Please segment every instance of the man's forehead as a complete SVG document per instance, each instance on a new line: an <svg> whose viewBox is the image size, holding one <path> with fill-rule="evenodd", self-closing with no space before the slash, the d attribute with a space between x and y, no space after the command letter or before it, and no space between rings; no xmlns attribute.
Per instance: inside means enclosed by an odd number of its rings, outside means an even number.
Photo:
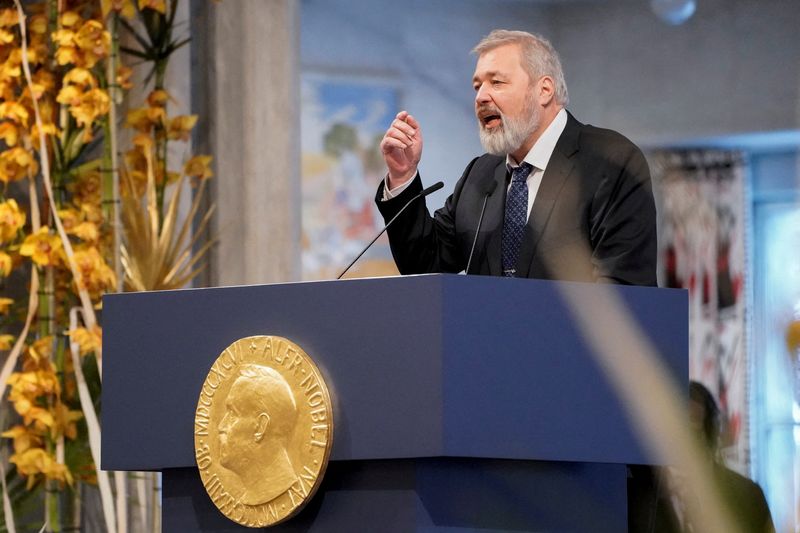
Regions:
<svg viewBox="0 0 800 533"><path fill-rule="evenodd" d="M518 45L514 44L508 44L496 47L486 51L478 57L475 70L474 76L485 75L508 74L513 70L522 67L520 59L520 49Z"/></svg>

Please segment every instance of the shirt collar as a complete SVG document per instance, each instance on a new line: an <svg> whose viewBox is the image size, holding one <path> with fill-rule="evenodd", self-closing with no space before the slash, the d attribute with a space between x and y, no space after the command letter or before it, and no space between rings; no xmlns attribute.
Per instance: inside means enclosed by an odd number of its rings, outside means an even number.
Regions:
<svg viewBox="0 0 800 533"><path fill-rule="evenodd" d="M557 114L553 120L533 146L523 160L531 165L536 169L544 171L558 141L565 128L567 121L567 112L563 107ZM518 166L514 161L509 153L507 154L506 163L508 169L510 170Z"/></svg>

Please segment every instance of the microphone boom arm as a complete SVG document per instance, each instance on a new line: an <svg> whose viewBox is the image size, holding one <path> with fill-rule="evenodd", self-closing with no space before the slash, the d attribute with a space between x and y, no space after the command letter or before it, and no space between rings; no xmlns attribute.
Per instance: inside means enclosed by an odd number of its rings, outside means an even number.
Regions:
<svg viewBox="0 0 800 533"><path fill-rule="evenodd" d="M414 202L420 198L424 197L440 189L445 185L440 181L425 189L408 201L370 242L358 255L339 275L336 279L339 280L372 245L405 210L407 208Z"/></svg>

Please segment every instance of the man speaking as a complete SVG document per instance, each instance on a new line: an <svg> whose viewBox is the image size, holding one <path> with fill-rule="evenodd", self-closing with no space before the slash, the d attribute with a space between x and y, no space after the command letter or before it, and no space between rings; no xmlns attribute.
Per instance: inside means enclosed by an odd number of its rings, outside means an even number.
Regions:
<svg viewBox="0 0 800 533"><path fill-rule="evenodd" d="M639 148L616 132L579 123L565 108L569 98L558 54L546 39L526 32L494 30L473 49L478 58L473 80L476 113L481 142L487 153L470 161L444 206L431 217L423 201L414 201L388 229L393 256L401 274L464 271L469 263L469 274L647 285L656 286L656 217L648 166ZM422 154L423 138L419 122L405 110L398 114L381 141L381 150L389 171L375 198L383 218L389 220L423 189L417 169Z"/></svg>

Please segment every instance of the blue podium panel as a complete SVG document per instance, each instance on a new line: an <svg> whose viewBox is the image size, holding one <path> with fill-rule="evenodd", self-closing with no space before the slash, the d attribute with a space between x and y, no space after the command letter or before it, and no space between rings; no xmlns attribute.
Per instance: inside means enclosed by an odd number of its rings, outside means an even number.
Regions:
<svg viewBox="0 0 800 533"><path fill-rule="evenodd" d="M112 470L150 470L194 466L193 420L200 389L211 364L229 344L240 338L255 335L279 335L298 343L318 365L330 389L334 407L335 439L331 459L403 457L437 455L441 449L441 328L440 324L441 282L433 277L412 285L389 280L331 283L306 283L110 295L104 298L103 441L115 445L102 447L101 467ZM397 309L403 309L405 316L391 318Z"/></svg>
<svg viewBox="0 0 800 533"><path fill-rule="evenodd" d="M233 340L252 335L280 335L295 341L315 360L332 391L335 421L332 461L442 457L614 463L651 463L628 423L625 412L563 302L562 291L572 291L578 300L588 301L609 287L590 284L450 275L421 276L109 295L104 298L103 433L102 468L113 470L153 470L194 467L193 420L200 387L213 361ZM684 291L651 288L614 286L616 292L678 380L688 380L687 298Z"/></svg>
<svg viewBox="0 0 800 533"><path fill-rule="evenodd" d="M626 470L625 465L477 459L430 458L421 459L359 461L343 461L332 464L317 494L302 512L285 523L269 528L272 533L295 532L338 533L344 531L379 531L383 533L425 533L535 531L614 533L627 530L626 495ZM163 476L163 532L182 533L197 531L220 533L238 533L252 530L228 520L215 508L206 494L196 469L165 469Z"/></svg>
<svg viewBox="0 0 800 533"><path fill-rule="evenodd" d="M455 456L642 464L657 463L641 447L620 399L597 361L598 356L585 340L564 300L564 293L571 293L571 300L590 301L609 289L616 292L629 318L637 323L678 383L688 384L688 325L686 292L678 290L520 279L496 280L483 278L477 284L461 277L444 281L442 328L444 341L442 357L443 391L444 455Z"/></svg>

